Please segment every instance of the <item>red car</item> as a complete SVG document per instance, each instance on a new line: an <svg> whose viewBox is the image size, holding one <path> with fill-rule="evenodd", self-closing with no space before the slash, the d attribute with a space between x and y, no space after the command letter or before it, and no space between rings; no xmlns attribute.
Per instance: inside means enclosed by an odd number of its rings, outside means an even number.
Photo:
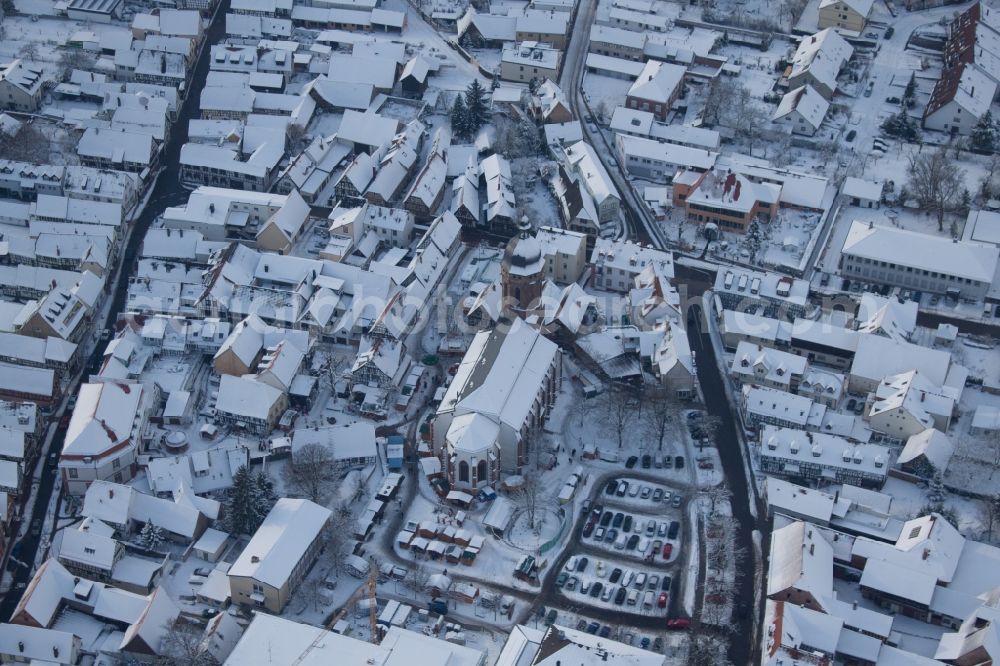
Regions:
<svg viewBox="0 0 1000 666"><path fill-rule="evenodd" d="M588 521L585 525L583 529L583 536L588 538L592 534L594 527L594 521Z"/></svg>
<svg viewBox="0 0 1000 666"><path fill-rule="evenodd" d="M725 602L725 598L724 595L716 593L717 594L710 594L705 596L705 601L708 603L717 604L721 604Z"/></svg>
<svg viewBox="0 0 1000 666"><path fill-rule="evenodd" d="M669 559L672 553L673 545L669 542L664 544L663 549L663 555L664 559Z"/></svg>
<svg viewBox="0 0 1000 666"><path fill-rule="evenodd" d="M667 593L662 591L659 595L657 604L659 608L666 608L667 602Z"/></svg>
<svg viewBox="0 0 1000 666"><path fill-rule="evenodd" d="M712 462L704 461L698 463L698 467L701 469L705 469L707 470L714 469L714 465Z"/></svg>
<svg viewBox="0 0 1000 666"><path fill-rule="evenodd" d="M690 628L690 620L686 618L674 618L672 619L668 619L666 623L667 628L672 629L676 629L681 630Z"/></svg>

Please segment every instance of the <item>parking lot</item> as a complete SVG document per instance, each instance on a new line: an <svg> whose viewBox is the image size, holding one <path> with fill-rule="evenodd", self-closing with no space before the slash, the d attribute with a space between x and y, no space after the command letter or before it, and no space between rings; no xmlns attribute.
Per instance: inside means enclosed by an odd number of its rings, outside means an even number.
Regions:
<svg viewBox="0 0 1000 666"><path fill-rule="evenodd" d="M567 603L601 609L605 611L651 617L675 617L682 569L676 565L683 551L682 542L685 495L663 483L623 474L606 479L596 490L594 497L584 505L578 545L556 575L555 588ZM655 469L654 457L650 455L647 469ZM659 469L666 468L662 458ZM672 455L670 467L675 468Z"/></svg>

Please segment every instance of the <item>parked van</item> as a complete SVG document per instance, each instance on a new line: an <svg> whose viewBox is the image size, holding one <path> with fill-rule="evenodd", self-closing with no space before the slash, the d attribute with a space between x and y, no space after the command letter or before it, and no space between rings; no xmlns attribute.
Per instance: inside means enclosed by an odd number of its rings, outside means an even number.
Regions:
<svg viewBox="0 0 1000 666"><path fill-rule="evenodd" d="M439 599L429 601L428 606L428 610L432 612L437 613L441 615L446 615L448 612L448 606L446 601Z"/></svg>
<svg viewBox="0 0 1000 666"><path fill-rule="evenodd" d="M639 597L639 592L634 589L629 590L627 598L627 605L631 606L635 606L637 604Z"/></svg>
<svg viewBox="0 0 1000 666"><path fill-rule="evenodd" d="M651 591L646 591L643 598L643 609L650 610L653 608L654 602L654 593Z"/></svg>
<svg viewBox="0 0 1000 666"><path fill-rule="evenodd" d="M641 589L646 585L647 575L643 572L639 572L636 576L634 580L634 584L636 589Z"/></svg>

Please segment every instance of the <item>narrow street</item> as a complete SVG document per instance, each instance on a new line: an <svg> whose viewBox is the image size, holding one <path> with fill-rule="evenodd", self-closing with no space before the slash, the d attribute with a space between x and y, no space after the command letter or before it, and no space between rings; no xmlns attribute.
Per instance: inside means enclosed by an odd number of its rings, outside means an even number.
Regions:
<svg viewBox="0 0 1000 666"><path fill-rule="evenodd" d="M729 489L732 494L732 513L738 525L737 542L747 550L747 555L738 565L736 583L731 593L733 599L753 608L756 589L753 531L758 530L766 536L762 552L767 552L767 526L752 515L748 502L749 490L740 438L736 435L738 426L729 407L724 382L717 369L714 350L708 335L702 328L701 307L695 306L689 311L688 328L692 351L697 355L697 373L707 411L720 420L716 436L716 445ZM754 614L763 609L755 609L742 617L734 616L729 656L734 664L757 663L760 638L755 632ZM757 516L764 515L758 508Z"/></svg>
<svg viewBox="0 0 1000 666"><path fill-rule="evenodd" d="M223 0L209 25L202 51L195 66L187 96L170 131L166 144L160 157L162 168L146 207L129 230L125 248L122 252L116 282L111 289L111 302L106 323L96 322L94 329L113 328L119 314L124 308L131 270L146 232L154 220L168 207L186 201L187 194L178 183L180 146L187 140L189 120L199 117L199 100L210 66L210 45L223 40L225 33L225 16L230 0ZM9 619L33 573L33 563L42 540L42 534L32 534L30 530L12 549L12 562L8 565L13 577L10 590L0 602L0 619ZM48 452L43 452L36 464L43 466L40 485L33 506L24 512L22 521L30 523L34 519L43 520L49 505L57 476L57 466L48 464L49 454L62 451L66 430L57 430ZM83 377L99 368L104 346L99 343L83 368Z"/></svg>

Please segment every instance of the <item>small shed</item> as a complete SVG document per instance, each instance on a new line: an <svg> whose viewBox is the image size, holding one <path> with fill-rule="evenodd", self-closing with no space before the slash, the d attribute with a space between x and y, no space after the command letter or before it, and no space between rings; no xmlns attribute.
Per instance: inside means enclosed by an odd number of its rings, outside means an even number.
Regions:
<svg viewBox="0 0 1000 666"><path fill-rule="evenodd" d="M217 562L221 557L225 551L227 542L229 537L228 533L218 530L212 528L208 528L193 546L193 550L198 557L210 562Z"/></svg>
<svg viewBox="0 0 1000 666"><path fill-rule="evenodd" d="M190 423L191 419L189 406L190 404L190 391L176 390L170 392L166 401L163 413L163 420L165 424L178 425L182 425Z"/></svg>
<svg viewBox="0 0 1000 666"><path fill-rule="evenodd" d="M865 208L878 208L881 201L883 186L880 182L866 180L854 177L846 178L842 187L842 193L847 199L850 205Z"/></svg>

